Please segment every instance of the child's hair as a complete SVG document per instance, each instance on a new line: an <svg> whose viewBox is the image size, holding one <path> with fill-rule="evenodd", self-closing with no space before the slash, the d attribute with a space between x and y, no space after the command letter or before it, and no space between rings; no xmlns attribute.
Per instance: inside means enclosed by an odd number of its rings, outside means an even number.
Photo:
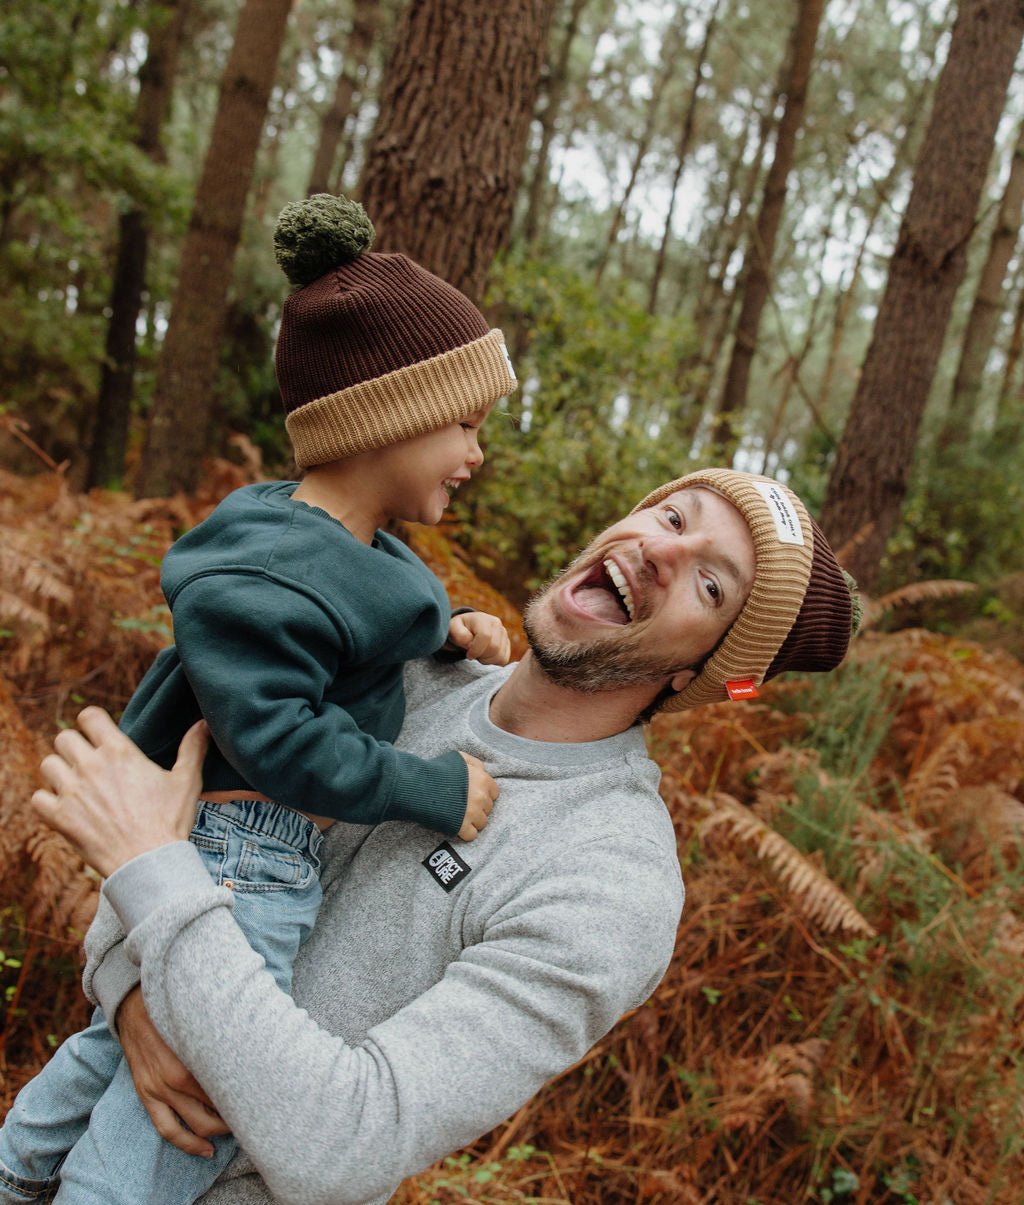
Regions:
<svg viewBox="0 0 1024 1205"><path fill-rule="evenodd" d="M297 465L302 469L394 443L464 419L513 391L517 384L501 330L491 329L478 308L455 288L403 255L369 252L375 232L362 206L342 196L318 194L285 206L273 235L277 260L295 288L285 301L275 357L276 370Z"/></svg>

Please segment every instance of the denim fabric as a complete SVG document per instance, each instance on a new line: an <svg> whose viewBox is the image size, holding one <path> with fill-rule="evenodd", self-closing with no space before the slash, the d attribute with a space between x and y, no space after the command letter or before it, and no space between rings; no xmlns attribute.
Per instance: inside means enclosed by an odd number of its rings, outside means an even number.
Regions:
<svg viewBox="0 0 1024 1205"><path fill-rule="evenodd" d="M237 1150L231 1137L213 1139L217 1154L210 1160L185 1154L159 1137L137 1096L120 1047L97 1008L91 1027L67 1040L41 1072L20 1092L0 1132L0 1203L57 1202L61 1205L175 1205L193 1202L205 1192ZM261 954L280 988L290 992L295 955L313 927L320 904L319 852L323 836L314 824L290 809L262 802L238 801L228 804L200 803L190 839L200 852L214 880L235 892L234 917L255 951Z"/></svg>

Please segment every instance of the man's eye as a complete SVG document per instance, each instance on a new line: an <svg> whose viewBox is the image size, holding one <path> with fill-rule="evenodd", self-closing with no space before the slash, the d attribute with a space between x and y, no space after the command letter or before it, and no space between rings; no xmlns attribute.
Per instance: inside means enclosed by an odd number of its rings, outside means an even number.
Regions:
<svg viewBox="0 0 1024 1205"><path fill-rule="evenodd" d="M679 512L670 506L665 509L666 516L670 524L677 530L682 530L683 526L683 521Z"/></svg>

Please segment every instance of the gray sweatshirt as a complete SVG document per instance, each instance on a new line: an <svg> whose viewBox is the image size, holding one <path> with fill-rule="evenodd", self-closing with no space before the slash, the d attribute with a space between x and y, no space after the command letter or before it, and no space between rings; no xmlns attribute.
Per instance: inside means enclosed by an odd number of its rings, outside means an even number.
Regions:
<svg viewBox="0 0 1024 1205"><path fill-rule="evenodd" d="M141 971L145 1002L159 1030L204 1086L244 1149L203 1200L211 1205L265 1202L338 1205L384 1201L403 1179L488 1131L579 1058L626 1012L648 998L670 962L683 895L673 829L657 790L658 776L638 726L609 739L579 745L530 741L496 728L488 718L488 702L509 672L463 663L447 668L421 662L407 671L408 707L400 744L423 758L457 747L481 758L502 787L490 824L472 844L397 821L370 828L336 824L325 840L324 903L316 929L299 954L292 998L279 990L232 920L230 892L212 884L190 844L176 843L140 856L117 871L103 888L128 933L125 949ZM91 980L112 1016L131 976L112 974ZM97 935L92 956L105 948Z"/></svg>

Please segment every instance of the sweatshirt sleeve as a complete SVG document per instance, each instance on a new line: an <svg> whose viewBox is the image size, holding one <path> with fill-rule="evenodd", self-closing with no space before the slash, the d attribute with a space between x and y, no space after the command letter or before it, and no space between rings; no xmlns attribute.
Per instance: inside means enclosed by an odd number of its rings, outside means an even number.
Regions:
<svg viewBox="0 0 1024 1205"><path fill-rule="evenodd" d="M329 687L345 670L349 641L335 613L295 588L264 574L214 574L191 581L175 596L173 610L176 644L183 668L216 744L249 785L287 806L354 823L375 824L385 820L409 820L451 834L457 833L465 816L469 772L463 759L454 749L432 759L417 758L363 732L348 711L325 697Z"/></svg>
<svg viewBox="0 0 1024 1205"><path fill-rule="evenodd" d="M124 998L140 982L139 967L129 959L124 944L125 932L117 915L105 895L101 891L95 917L86 934L84 941L86 963L83 974L83 989L88 999L102 1008L110 1029L116 1033L115 1021L117 1010Z"/></svg>
<svg viewBox="0 0 1024 1205"><path fill-rule="evenodd" d="M392 1190L399 1181L485 1133L583 1055L628 1009L639 1005L653 990L670 960L681 899L678 871L652 842L604 839L560 854L557 875L535 877L489 917L483 939L465 949L438 983L352 1045L321 1028L276 985L235 925L221 890L213 887L189 845L169 846L139 857L112 876L105 889L129 932L128 947L141 964L144 995L152 1018L166 1040L196 1075L274 1195L283 1205L354 1205ZM581 896L579 881L595 884Z"/></svg>

